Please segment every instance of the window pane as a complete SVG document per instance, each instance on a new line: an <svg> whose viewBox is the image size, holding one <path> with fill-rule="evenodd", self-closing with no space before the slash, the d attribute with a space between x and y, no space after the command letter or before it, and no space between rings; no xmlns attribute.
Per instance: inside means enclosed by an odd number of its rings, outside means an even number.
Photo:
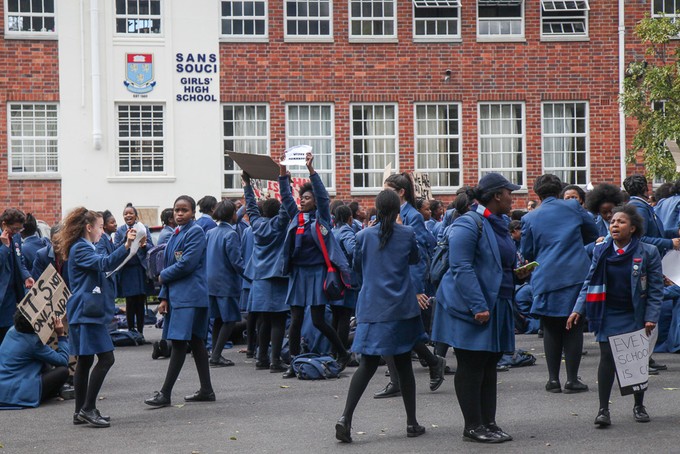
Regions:
<svg viewBox="0 0 680 454"><path fill-rule="evenodd" d="M226 151L232 151L265 155L269 153L268 146L269 142L267 105L247 104L223 105L223 130L224 158L225 166L224 170L225 176L225 182L231 182L232 186L225 186L225 190L241 189L240 168L226 155Z"/></svg>
<svg viewBox="0 0 680 454"><path fill-rule="evenodd" d="M586 178L588 157L587 140L587 103L544 103L543 108L543 134L544 172L558 174L565 183L583 185L587 184Z"/></svg>
<svg viewBox="0 0 680 454"><path fill-rule="evenodd" d="M221 1L221 34L224 36L241 36L245 37L266 36L267 31L266 28L266 1L262 0L251 1L237 0ZM290 3L296 2L287 2L287 8L290 8Z"/></svg>
<svg viewBox="0 0 680 454"><path fill-rule="evenodd" d="M8 130L10 173L54 173L58 171L57 136L56 128L57 122L57 106L42 104L10 104L10 110Z"/></svg>
<svg viewBox="0 0 680 454"><path fill-rule="evenodd" d="M351 110L352 134L352 147L354 183L354 188L369 189L378 189L382 187L382 177L385 166L389 163L394 169L397 162L396 150L397 146L397 128L396 107L392 105L354 105Z"/></svg>
<svg viewBox="0 0 680 454"><path fill-rule="evenodd" d="M164 107L160 105L132 104L130 105L118 105L118 151L119 173L164 173Z"/></svg>
<svg viewBox="0 0 680 454"><path fill-rule="evenodd" d="M507 177L516 184L524 185L524 170L523 166L524 154L523 116L521 104L486 104L479 104L479 131L480 175L491 172L499 172Z"/></svg>

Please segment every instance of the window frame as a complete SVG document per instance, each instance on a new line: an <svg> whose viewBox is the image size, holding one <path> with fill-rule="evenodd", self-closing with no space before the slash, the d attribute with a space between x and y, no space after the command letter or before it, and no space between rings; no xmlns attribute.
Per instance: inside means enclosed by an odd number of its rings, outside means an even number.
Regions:
<svg viewBox="0 0 680 454"><path fill-rule="evenodd" d="M39 16L46 17L53 17L54 21L54 32L42 31L26 31L10 30L9 28L10 16L15 15L21 17L22 13L18 12L14 13L9 13L9 0L4 0L4 38L7 39L43 40L58 40L58 29L59 24L57 16L58 0L54 0L54 13L27 13L23 14L25 16L27 15L31 17Z"/></svg>
<svg viewBox="0 0 680 454"><path fill-rule="evenodd" d="M234 140L238 137L259 137L261 136L225 136L224 133L225 121L224 113L226 107L247 107L251 106L258 107L265 107L266 119L267 124L266 133L266 152L260 155L270 156L271 150L271 107L269 103L257 102L252 103L246 102L241 102L229 103L220 103L221 113L221 120L220 124L222 133L221 134L221 187L222 193L232 196L243 195L242 187L232 188L227 188L224 179L226 175L231 174L235 175L237 183L240 180L241 170L235 162L236 169L232 171L226 171L224 164L224 160L226 156L224 142L230 137ZM239 150L230 150L232 151L243 152Z"/></svg>
<svg viewBox="0 0 680 454"><path fill-rule="evenodd" d="M264 42L269 42L269 35L270 31L269 22L270 18L269 13L269 0L251 0L255 3L264 3L264 16L252 16L253 20L264 20L265 33L261 35L254 34L250 35L242 34L238 35L232 34L224 34L222 28L222 21L226 19L222 14L222 5L226 2L232 3L236 1L243 3L248 0L221 0L217 2L218 11L219 31L219 42L243 43ZM251 16L238 16L242 18ZM237 17L232 15L231 18Z"/></svg>
<svg viewBox="0 0 680 454"><path fill-rule="evenodd" d="M590 107L588 101L580 100L549 100L541 102L541 167L544 173L553 173L556 171L580 171L585 170L585 182L581 183L574 183L568 182L568 184L574 184L584 188L590 181L590 161L591 157L590 146ZM556 167L546 168L546 161L545 138L553 138L566 137L571 137L575 138L580 137L585 137L585 166L581 167L564 167L560 168ZM585 107L585 133L565 133L559 134L553 133L549 135L545 132L545 107L549 104L555 105L560 104L564 105L571 104L583 104ZM564 153L566 149L561 152Z"/></svg>
<svg viewBox="0 0 680 454"><path fill-rule="evenodd" d="M114 35L116 39L145 39L143 40L163 38L165 34L165 24L164 17L165 5L163 0L159 0L160 14L156 15L149 14L145 15L137 14L132 16L126 13L124 14L118 14L116 2L113 2L113 19L114 23L113 25ZM138 20L151 20L158 19L160 22L160 31L157 33L141 33L137 32L133 33L127 32L117 32L117 20L125 18L127 20L130 18L134 18ZM126 4L126 10L127 8L127 2Z"/></svg>
<svg viewBox="0 0 680 454"><path fill-rule="evenodd" d="M348 0L348 41L351 43L394 42L398 42L398 25L397 4L397 0ZM368 1L372 3L376 1L389 2L393 4L393 15L392 19L393 25L393 34L389 35L352 35L352 21L355 20L352 14L352 1L357 1L361 2ZM359 17L360 22L364 22L363 17ZM386 22L383 14L382 19L385 23Z"/></svg>
<svg viewBox="0 0 680 454"><path fill-rule="evenodd" d="M486 169L482 169L482 150L481 115L481 105L520 105L522 116L522 130L521 134L514 134L499 137L516 137L521 136L522 142L522 179L521 190L527 190L527 153L526 130L526 103L523 101L484 101L477 104L477 124L478 152L477 156L478 160L478 178L481 178L485 173L494 172L502 172L504 171L517 172L518 168L505 168L501 167ZM512 183L517 184L516 182L509 179Z"/></svg>
<svg viewBox="0 0 680 454"><path fill-rule="evenodd" d="M379 170L368 170L364 169L356 170L354 167L354 152L353 143L355 139L353 126L354 116L353 108L356 106L390 106L394 107L394 160L392 163L392 171L398 171L399 167L399 106L397 102L370 103L370 102L349 103L349 121L350 135L349 139L350 149L350 191L352 195L375 195L383 188L382 186L370 187L358 187L354 185L354 178L355 174L359 173L363 174L368 172L375 173ZM384 169L378 171L384 173ZM387 136L379 136L387 138Z"/></svg>
<svg viewBox="0 0 680 454"><path fill-rule="evenodd" d="M543 7L544 0L540 0L540 37L541 41L590 41L589 30L590 14L590 8L588 0L578 0L586 3L586 9L580 10L573 10L576 11L582 11L584 15L583 21L585 32L582 34L573 33L551 34L545 34L543 27L545 18L544 13L545 11ZM556 10L553 12L563 12L567 10Z"/></svg>
<svg viewBox="0 0 680 454"><path fill-rule="evenodd" d="M60 135L60 107L58 102L37 102L7 101L6 105L7 119L7 131L6 135L7 143L7 176L9 180L26 179L60 179L61 161L59 149ZM13 170L12 160L14 155L12 143L12 140L36 139L43 138L46 140L51 140L48 135L40 136L14 136L12 133L12 119L11 112L13 106L46 106L54 106L56 111L56 123L57 125L56 134L53 139L56 143L56 170L52 171L32 171L22 172ZM47 161L48 155L46 150L45 158ZM36 154L34 150L33 154Z"/></svg>
<svg viewBox="0 0 680 454"><path fill-rule="evenodd" d="M476 27L476 38L478 42L522 42L526 41L526 0L516 0L520 3L521 9L521 17L520 21L521 25L521 34L510 34L506 35L500 34L494 34L484 35L480 34L480 18L479 13L480 1L478 0L475 5ZM502 0L498 0L498 4L501 5L505 2Z"/></svg>
<svg viewBox="0 0 680 454"><path fill-rule="evenodd" d="M329 14L327 18L329 25L329 33L326 35L292 35L288 34L287 23L289 19L287 5L288 1L295 1L296 3L303 0L284 0L284 11L283 24L284 42L334 42L333 17L333 0L327 0L329 7ZM306 18L309 23L311 17L308 15ZM307 0L308 3L313 0ZM322 16L319 16L320 21ZM323 0L316 0L321 1Z"/></svg>
<svg viewBox="0 0 680 454"><path fill-rule="evenodd" d="M462 42L462 36L461 27L462 23L461 18L461 12L462 6L459 0L453 0L452 3L457 3L457 6L425 6L425 8L456 8L457 12L456 18L457 24L457 34L439 35L416 35L416 26L417 22L422 21L428 22L441 20L443 19L434 18L428 19L416 18L416 9L423 7L416 4L419 0L413 0L412 3L412 26L413 42ZM436 3L440 2L436 0L420 0L421 2L425 3L429 2Z"/></svg>
<svg viewBox="0 0 680 454"><path fill-rule="evenodd" d="M165 176L169 175L169 164L167 148L168 148L168 108L166 102L136 102L123 101L116 102L114 107L115 111L115 175L119 177L135 177L139 178L161 176ZM146 171L142 170L138 171L122 171L120 163L121 155L120 142L125 139L120 137L120 106L143 106L162 107L162 120L163 134L161 138L162 142L162 153L163 171ZM146 138L140 136L139 141L146 140L159 140L158 138L153 136ZM140 154L140 167L143 167L143 160ZM131 142L134 138L132 135L128 137Z"/></svg>
<svg viewBox="0 0 680 454"><path fill-rule="evenodd" d="M650 2L651 18L659 18L666 17L670 18L674 21L680 19L680 13L677 12L680 10L680 0L674 0L677 7L676 12L672 12L670 13L664 12L660 14L655 10L655 1L653 0ZM665 6L665 1L664 4Z"/></svg>
<svg viewBox="0 0 680 454"><path fill-rule="evenodd" d="M457 150L459 165L457 169L459 184L456 186L432 186L432 192L436 194L443 193L447 194L461 187L463 180L463 149L462 145L463 141L462 103L460 102L414 102L413 118L414 124L413 128L414 136L414 171L430 174L430 181L432 181L431 172L452 172L452 169L423 169L418 166L418 159L419 155L418 144L419 137L434 138L444 138L447 140L454 138L458 138L458 150ZM455 106L457 110L458 134L452 135L438 135L440 134L419 136L418 133L418 120L417 111L419 106L443 106L447 107ZM438 150L437 155L442 154ZM450 154L450 150L447 150L448 154Z"/></svg>

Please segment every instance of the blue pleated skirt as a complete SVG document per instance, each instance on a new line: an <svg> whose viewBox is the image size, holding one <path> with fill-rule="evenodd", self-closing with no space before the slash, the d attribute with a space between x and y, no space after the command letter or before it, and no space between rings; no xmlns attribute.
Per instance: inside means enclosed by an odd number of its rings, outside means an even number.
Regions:
<svg viewBox="0 0 680 454"><path fill-rule="evenodd" d="M166 315L164 323L168 326L166 339L171 340L191 340L192 335L203 340L207 338L209 323L209 312L208 308L192 308L171 308Z"/></svg>
<svg viewBox="0 0 680 454"><path fill-rule="evenodd" d="M351 289L346 289L343 300L333 300L329 302L333 306L339 306L351 309L355 309L358 297L358 291Z"/></svg>
<svg viewBox="0 0 680 454"><path fill-rule="evenodd" d="M285 312L289 310L288 304L286 304L288 293L288 289L289 283L287 278L272 278L270 279L258 279L253 281L250 292L249 311L256 312Z"/></svg>
<svg viewBox="0 0 680 454"><path fill-rule="evenodd" d="M124 297L140 295L146 295L148 290L145 271L141 264L140 265L137 259L137 264L127 264L118 272L118 276L116 280L116 296L120 298Z"/></svg>
<svg viewBox="0 0 680 454"><path fill-rule="evenodd" d="M213 318L221 318L225 322L236 322L241 321L241 313L239 307L239 303L238 299L234 297L217 296L209 295L210 317Z"/></svg>
<svg viewBox="0 0 680 454"><path fill-rule="evenodd" d="M313 266L293 266L288 285L286 304L290 306L316 306L330 304L323 290L323 286L327 271L324 265L315 265Z"/></svg>
<svg viewBox="0 0 680 454"><path fill-rule="evenodd" d="M240 295L239 304L239 308L241 312L244 312L248 310L248 303L250 292L250 287L245 288L243 286Z"/></svg>
<svg viewBox="0 0 680 454"><path fill-rule="evenodd" d="M410 319L387 322L363 323L358 322L351 351L358 353L369 355L381 355L390 356L402 354L411 351L418 342L427 342L428 338L425 332L421 317L417 316Z"/></svg>
<svg viewBox="0 0 680 454"><path fill-rule="evenodd" d="M627 311L605 306L605 310L600 330L596 335L596 340L599 342L608 342L608 337L628 333L641 329L644 326L638 326L636 325L633 311Z"/></svg>
<svg viewBox="0 0 680 454"><path fill-rule="evenodd" d="M574 306L581 290L583 284L579 284L567 287L551 292L535 295L531 311L534 315L554 317L568 317L573 311Z"/></svg>
<svg viewBox="0 0 680 454"><path fill-rule="evenodd" d="M105 325L99 324L69 324L69 340L70 354L76 356L93 355L113 351L114 347L111 337Z"/></svg>

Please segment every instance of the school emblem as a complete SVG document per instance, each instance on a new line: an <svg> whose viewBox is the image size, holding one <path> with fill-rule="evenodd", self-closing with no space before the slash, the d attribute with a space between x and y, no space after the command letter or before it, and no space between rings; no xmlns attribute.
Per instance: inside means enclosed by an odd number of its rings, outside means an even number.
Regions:
<svg viewBox="0 0 680 454"><path fill-rule="evenodd" d="M323 236L327 236L328 232L327 228L325 226L321 225L320 227L320 231L322 235Z"/></svg>
<svg viewBox="0 0 680 454"><path fill-rule="evenodd" d="M135 94L143 94L152 91L156 83L154 79L153 60L153 54L126 54L126 78L123 83L129 91Z"/></svg>

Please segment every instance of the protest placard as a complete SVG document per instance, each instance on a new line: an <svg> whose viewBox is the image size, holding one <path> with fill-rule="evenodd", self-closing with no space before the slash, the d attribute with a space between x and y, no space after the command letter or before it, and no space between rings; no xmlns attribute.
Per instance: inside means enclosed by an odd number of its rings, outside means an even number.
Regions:
<svg viewBox="0 0 680 454"><path fill-rule="evenodd" d="M428 173L418 172L413 172L412 176L414 183L414 192L416 198L423 198L426 200L432 200L432 195L429 177Z"/></svg>
<svg viewBox="0 0 680 454"><path fill-rule="evenodd" d="M289 166L306 166L306 155L312 151L312 147L308 145L298 145L289 148L285 150L285 159L281 163L282 165Z"/></svg>
<svg viewBox="0 0 680 454"><path fill-rule="evenodd" d="M670 250L664 256L662 260L662 270L664 275L671 281L675 283L680 283L680 251Z"/></svg>
<svg viewBox="0 0 680 454"><path fill-rule="evenodd" d="M251 180L251 186L255 194L255 197L259 200L266 200L271 198L275 198L281 202L281 199L278 181L269 181L265 182L260 180ZM306 178L293 177L291 179L291 189L295 203L299 206L300 202L299 193L299 188L310 180Z"/></svg>
<svg viewBox="0 0 680 454"><path fill-rule="evenodd" d="M279 166L270 156L235 152L231 151L227 151L226 154L237 163L239 167L251 177L251 179L273 180L277 180L279 175Z"/></svg>
<svg viewBox="0 0 680 454"><path fill-rule="evenodd" d="M656 327L648 337L644 328L637 331L609 337L609 341L615 362L617 379L619 384L621 395L627 395L646 390L648 386L648 372L649 358L653 352L654 346L658 336L658 331Z"/></svg>
<svg viewBox="0 0 680 454"><path fill-rule="evenodd" d="M66 311L66 303L71 294L62 277L51 264L49 265L25 296L19 304L17 308L31 324L43 343L47 344L54 331L54 317L58 318L63 317Z"/></svg>

